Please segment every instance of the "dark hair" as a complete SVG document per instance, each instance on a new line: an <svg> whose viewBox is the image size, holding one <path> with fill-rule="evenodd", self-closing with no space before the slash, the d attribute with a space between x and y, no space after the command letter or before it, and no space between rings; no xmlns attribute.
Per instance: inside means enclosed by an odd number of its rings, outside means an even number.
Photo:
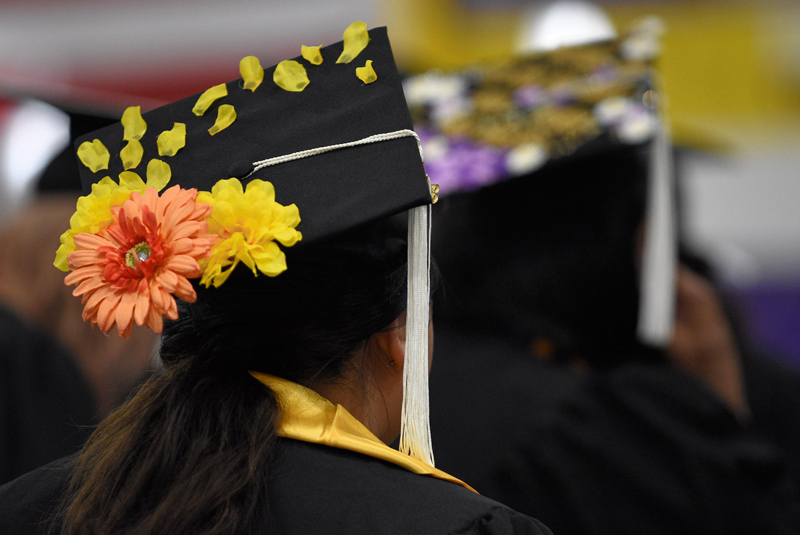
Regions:
<svg viewBox="0 0 800 535"><path fill-rule="evenodd" d="M613 151L554 163L528 176L511 180L478 191L446 198L440 209L433 232L433 249L444 274L450 307L437 311L437 322L454 323L460 328L489 330L519 339L525 345L538 336L549 340L560 353L606 364L629 355L636 342L638 295L635 240L644 215L646 183L646 161L640 148Z"/></svg>
<svg viewBox="0 0 800 535"><path fill-rule="evenodd" d="M404 240L390 247L374 224L350 232L336 240L287 253L288 270L276 277L254 276L243 266L238 267L221 289L198 288L198 302L179 305L179 320L165 324L160 355L166 368L146 383L137 394L99 426L84 448L74 472L65 519L66 534L182 533L201 534L254 533L265 519L268 509L267 483L276 449L275 430L280 410L272 391L251 376L248 370L259 371L302 383L339 378L374 333L387 329L405 310L406 274Z"/></svg>

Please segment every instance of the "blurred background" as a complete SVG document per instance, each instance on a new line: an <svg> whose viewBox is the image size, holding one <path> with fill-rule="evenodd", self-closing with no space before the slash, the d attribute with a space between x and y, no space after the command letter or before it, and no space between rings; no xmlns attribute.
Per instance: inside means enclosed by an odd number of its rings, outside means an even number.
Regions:
<svg viewBox="0 0 800 535"><path fill-rule="evenodd" d="M266 66L298 54L300 46L338 41L343 28L358 18L371 26L388 25L400 68L411 74L433 68L447 69L511 54L544 17L576 23L567 1L556 11L544 0L272 0L268 2L189 0L0 0L0 218L6 223L35 197L35 184L49 162L70 143L70 112L118 118L127 105L141 105L144 111L238 76L238 59L252 53ZM800 123L800 4L796 0L708 1L596 1L597 13L579 19L585 30L608 35L647 15L659 16L665 27L658 67L662 73L681 184L682 228L685 239L711 260L720 273L728 296L739 305L756 339L775 354L800 367ZM48 239L54 254L58 237Z"/></svg>

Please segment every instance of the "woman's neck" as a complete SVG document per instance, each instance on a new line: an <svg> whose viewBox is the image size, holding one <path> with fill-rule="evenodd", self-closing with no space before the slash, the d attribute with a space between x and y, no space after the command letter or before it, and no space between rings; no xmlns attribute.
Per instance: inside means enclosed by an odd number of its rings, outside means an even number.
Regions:
<svg viewBox="0 0 800 535"><path fill-rule="evenodd" d="M347 382L337 383L318 383L307 386L334 404L340 405L372 432L376 436L386 444L393 442L399 434L399 422L400 406L395 412L394 407L390 407L390 400L396 396L386 396L379 385L369 386ZM396 413L397 419L391 416Z"/></svg>

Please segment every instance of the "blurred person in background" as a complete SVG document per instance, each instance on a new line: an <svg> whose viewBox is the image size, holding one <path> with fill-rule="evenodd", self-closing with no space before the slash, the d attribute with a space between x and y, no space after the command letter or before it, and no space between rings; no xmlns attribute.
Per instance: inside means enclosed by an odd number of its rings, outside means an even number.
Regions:
<svg viewBox="0 0 800 535"><path fill-rule="evenodd" d="M541 523L477 494L468 485L434 467L427 407L428 374L431 358L429 213L433 199L385 28L371 29L356 21L345 30L344 41L325 47L303 47L301 56L264 70L253 55L240 61L241 78L141 115L137 106L127 109L121 122L80 139L81 180L94 189L73 220L74 248L64 239L69 281L85 296L84 317L106 332L116 327L123 338L144 326L162 334L160 356L164 366L129 400L99 425L78 458L60 460L0 487L0 531L19 533L288 533L550 534ZM399 434L400 452L388 446Z"/></svg>
<svg viewBox="0 0 800 535"><path fill-rule="evenodd" d="M439 465L470 480L483 493L544 520L557 533L796 533L800 502L780 444L759 431L748 398L733 332L709 283L683 266L677 270L675 320L671 338L642 340L644 258L654 224L669 229L653 213L673 193L653 178L659 169L657 104L645 58L630 55L651 54L647 25L616 40L470 69L456 75L429 74L407 80L406 87L418 130L426 143L429 173L445 197L434 232L434 251L444 275L445 305L437 311L437 363L430 385ZM672 312L665 306L660 315L672 325ZM674 287L667 268L666 289Z"/></svg>
<svg viewBox="0 0 800 535"><path fill-rule="evenodd" d="M670 349L677 362L691 372L705 371L702 375L708 377L716 361L738 361L744 388L743 395L750 413L749 425L759 433L769 438L781 447L796 485L800 486L800 428L797 424L800 419L800 371L786 364L780 354L767 350L755 340L739 305L726 296L722 289L719 276L708 261L691 248L683 248L681 258L685 266L681 272L692 276L692 280L679 280L679 288L689 285L687 298L701 305L698 326L707 325L703 330L676 330ZM717 383L725 378L726 374L720 374L714 379ZM688 336L699 343L685 343Z"/></svg>
<svg viewBox="0 0 800 535"><path fill-rule="evenodd" d="M80 320L81 305L53 265L52 257L59 244L59 238L74 211L81 185L71 143L46 168L37 181L35 197L6 218L0 230L0 324L2 372L0 376L0 389L3 401L0 413L0 481L4 482L80 449L89 432L88 428L120 404L146 373L158 339L146 331L137 332L128 340L110 337ZM70 113L71 139L113 122L106 118L79 113Z"/></svg>

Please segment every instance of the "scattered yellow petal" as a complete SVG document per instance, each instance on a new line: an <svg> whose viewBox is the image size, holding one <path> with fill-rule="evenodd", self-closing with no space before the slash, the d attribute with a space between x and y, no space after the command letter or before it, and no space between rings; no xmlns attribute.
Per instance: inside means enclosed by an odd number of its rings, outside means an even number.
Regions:
<svg viewBox="0 0 800 535"><path fill-rule="evenodd" d="M176 122L171 130L164 131L158 136L157 141L158 151L160 156L174 156L179 150L185 146L186 128L185 124Z"/></svg>
<svg viewBox="0 0 800 535"><path fill-rule="evenodd" d="M344 46L343 51L335 63L349 63L359 55L366 47L370 39L369 39L366 22L356 21L346 28L343 35Z"/></svg>
<svg viewBox="0 0 800 535"><path fill-rule="evenodd" d="M243 88L251 90L253 92L259 87L263 80L264 72L257 57L251 56L247 56L240 61L240 73L244 81Z"/></svg>
<svg viewBox="0 0 800 535"><path fill-rule="evenodd" d="M305 68L298 62L291 60L284 60L278 64L274 72L273 77L274 82L281 88L287 91L296 92L300 92L309 84L309 80Z"/></svg>
<svg viewBox="0 0 800 535"><path fill-rule="evenodd" d="M145 133L147 128L147 124L142 117L140 106L131 106L124 111L121 120L121 122L124 128L124 133L123 140L128 141L141 139Z"/></svg>
<svg viewBox="0 0 800 535"><path fill-rule="evenodd" d="M110 157L109 151L99 139L95 139L91 142L87 141L82 143L77 150L77 154L82 163L93 172L108 169Z"/></svg>
<svg viewBox="0 0 800 535"><path fill-rule="evenodd" d="M192 111L196 116L202 116L214 102L220 98L227 96L227 86L223 83L206 90L198 99Z"/></svg>
<svg viewBox="0 0 800 535"><path fill-rule="evenodd" d="M301 45L301 54L303 58L309 62L314 65L320 65L323 61L320 49L321 45L308 47L309 46Z"/></svg>
<svg viewBox="0 0 800 535"><path fill-rule="evenodd" d="M137 173L130 171L125 171L119 174L119 186L126 188L132 191L137 191L143 194L146 189L146 184Z"/></svg>
<svg viewBox="0 0 800 535"><path fill-rule="evenodd" d="M139 140L134 138L128 141L128 144L121 150L120 155L123 164L123 168L127 170L135 168L139 165L143 156L143 148Z"/></svg>
<svg viewBox="0 0 800 535"><path fill-rule="evenodd" d="M367 60L365 66L363 67L356 68L356 76L366 84L369 84L377 80L377 75L374 70L372 66L372 60Z"/></svg>
<svg viewBox="0 0 800 535"><path fill-rule="evenodd" d="M212 136L225 129L233 123L237 116L234 106L226 104L219 106L218 115L214 125L209 130L209 134Z"/></svg>
<svg viewBox="0 0 800 535"><path fill-rule="evenodd" d="M157 159L151 159L147 167L147 175L146 187L150 187L154 188L158 191L161 191L169 182L171 178L171 170L169 164Z"/></svg>

